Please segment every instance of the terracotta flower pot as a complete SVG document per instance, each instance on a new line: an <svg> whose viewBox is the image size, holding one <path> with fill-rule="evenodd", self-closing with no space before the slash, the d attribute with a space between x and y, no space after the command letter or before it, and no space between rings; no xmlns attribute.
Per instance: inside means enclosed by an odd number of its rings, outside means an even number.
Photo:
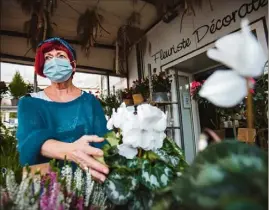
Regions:
<svg viewBox="0 0 269 210"><path fill-rule="evenodd" d="M12 99L11 100L11 105L13 106L17 106L18 102L19 99L14 98Z"/></svg>
<svg viewBox="0 0 269 210"><path fill-rule="evenodd" d="M142 94L133 94L132 97L133 97L134 105L136 105L140 104L144 102L144 98L143 98Z"/></svg>
<svg viewBox="0 0 269 210"><path fill-rule="evenodd" d="M123 99L123 101L126 105L127 106L133 105L133 100L131 99Z"/></svg>
<svg viewBox="0 0 269 210"><path fill-rule="evenodd" d="M238 128L238 133L237 138L240 142L241 141L251 144L254 144L256 140L256 129L248 128Z"/></svg>

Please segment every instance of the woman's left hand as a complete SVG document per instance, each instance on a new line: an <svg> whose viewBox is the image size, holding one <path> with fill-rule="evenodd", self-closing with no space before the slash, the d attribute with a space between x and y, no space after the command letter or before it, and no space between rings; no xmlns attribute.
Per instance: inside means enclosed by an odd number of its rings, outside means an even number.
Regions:
<svg viewBox="0 0 269 210"><path fill-rule="evenodd" d="M109 170L107 166L94 159L93 156L103 156L103 152L101 149L95 148L89 145L90 142L100 142L104 141L104 139L94 135L94 136L85 135L73 143L72 144L72 148L71 152L70 159L78 164L79 164L82 169L86 170L90 167L91 175L95 178L103 182L106 178L106 176L109 172Z"/></svg>

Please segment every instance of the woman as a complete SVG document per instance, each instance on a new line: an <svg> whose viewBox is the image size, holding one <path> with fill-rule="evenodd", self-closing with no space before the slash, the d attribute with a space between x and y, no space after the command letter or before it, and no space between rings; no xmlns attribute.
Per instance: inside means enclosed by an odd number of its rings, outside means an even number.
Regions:
<svg viewBox="0 0 269 210"><path fill-rule="evenodd" d="M17 132L18 146L18 150L20 154L20 162L23 166L27 164L32 165L47 162L52 159L62 160L66 159L80 165L83 169L90 168L93 177L101 181L104 181L108 172L108 168L93 158L93 156L103 156L101 148L104 143L103 135L107 132L105 115L99 102L94 96L83 91L73 85L72 81L76 68L76 54L73 48L65 41L59 38L51 38L41 43L38 47L35 60L35 71L38 75L48 78L52 83L43 91L37 93L33 93L20 99L18 107L18 118L19 124Z"/></svg>

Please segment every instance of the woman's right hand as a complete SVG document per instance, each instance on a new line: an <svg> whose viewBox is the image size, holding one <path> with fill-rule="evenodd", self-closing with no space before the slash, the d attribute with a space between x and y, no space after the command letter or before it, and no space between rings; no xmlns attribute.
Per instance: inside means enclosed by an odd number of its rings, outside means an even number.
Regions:
<svg viewBox="0 0 269 210"><path fill-rule="evenodd" d="M104 138L101 138L95 135L84 135L79 139L71 144L71 153L69 157L72 161L76 162L82 169L85 169L90 168L91 174L94 178L103 182L106 178L106 176L109 172L109 171L108 167L104 165L92 157L95 156L103 156L103 151L100 149L93 147L88 144L91 142L100 142L104 141Z"/></svg>

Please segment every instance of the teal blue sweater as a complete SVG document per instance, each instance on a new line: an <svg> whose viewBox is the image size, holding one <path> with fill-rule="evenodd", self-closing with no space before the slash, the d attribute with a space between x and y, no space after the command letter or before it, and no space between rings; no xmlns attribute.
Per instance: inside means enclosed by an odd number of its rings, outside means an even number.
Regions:
<svg viewBox="0 0 269 210"><path fill-rule="evenodd" d="M85 92L82 95L73 101L64 103L47 101L38 98L26 97L21 98L18 105L18 127L17 131L18 147L21 165L32 165L47 162L51 159L46 158L40 154L41 147L46 140L53 139L64 142L68 142L70 143L75 141L84 135L96 135L103 137L107 132L105 115L98 99L94 96ZM99 148L102 147L105 142L100 143L92 143L92 146Z"/></svg>

